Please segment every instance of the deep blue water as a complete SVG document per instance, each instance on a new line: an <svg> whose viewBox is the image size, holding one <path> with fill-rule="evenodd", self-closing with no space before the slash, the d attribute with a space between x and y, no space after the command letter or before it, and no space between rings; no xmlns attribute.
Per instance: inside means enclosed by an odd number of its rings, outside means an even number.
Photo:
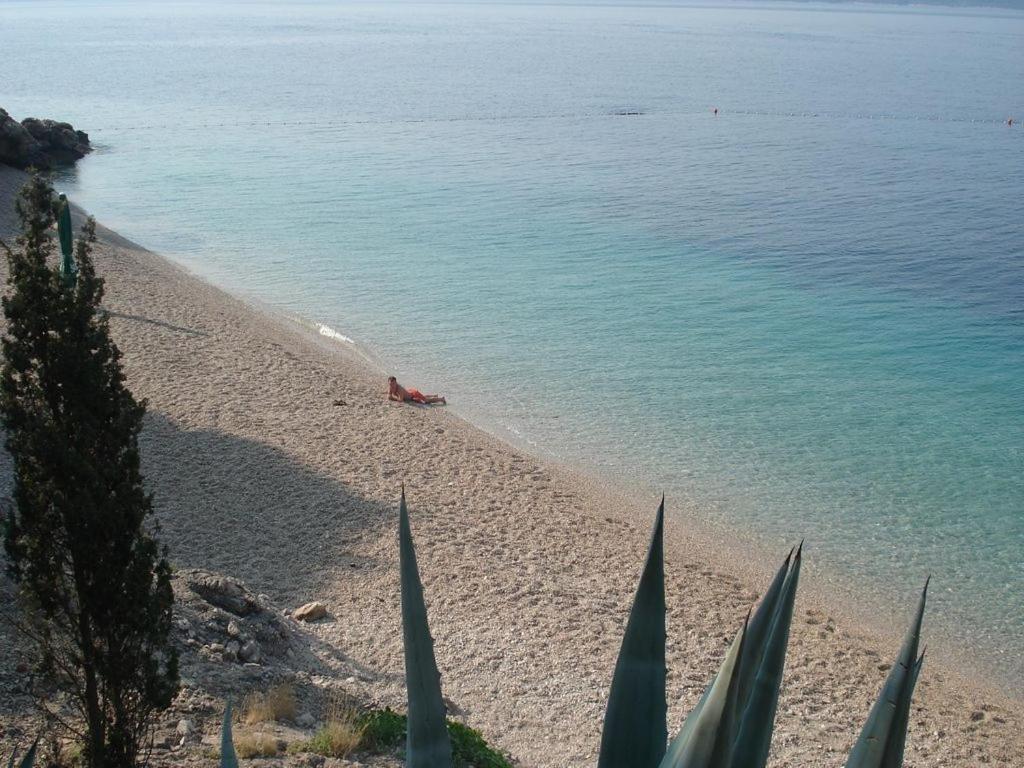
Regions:
<svg viewBox="0 0 1024 768"><path fill-rule="evenodd" d="M711 522L738 528L781 551L806 535L816 570L881 609L902 615L927 572L936 584L930 631L1012 684L1024 675L1024 130L1004 124L1009 114L1024 119L1024 14L1011 11L831 6L738 5L662 7L600 5L0 2L0 104L14 114L62 117L89 131L100 149L61 183L75 199L112 227L225 286L350 335L404 380L448 394L456 409L485 426L614 480L628 480L694 503Z"/></svg>

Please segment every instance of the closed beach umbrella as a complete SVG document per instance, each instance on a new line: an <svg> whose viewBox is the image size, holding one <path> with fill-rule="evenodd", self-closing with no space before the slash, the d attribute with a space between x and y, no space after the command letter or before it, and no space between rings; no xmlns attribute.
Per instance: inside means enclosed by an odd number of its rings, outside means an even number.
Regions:
<svg viewBox="0 0 1024 768"><path fill-rule="evenodd" d="M75 267L73 259L73 234L69 203L65 195L61 193L60 198L58 217L58 232L62 257L60 268L60 272L68 286L73 285L75 281Z"/></svg>

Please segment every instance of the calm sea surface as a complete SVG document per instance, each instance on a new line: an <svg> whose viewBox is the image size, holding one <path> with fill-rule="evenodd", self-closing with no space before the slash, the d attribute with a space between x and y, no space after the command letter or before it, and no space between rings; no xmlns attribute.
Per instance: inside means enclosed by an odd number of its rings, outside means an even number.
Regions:
<svg viewBox="0 0 1024 768"><path fill-rule="evenodd" d="M652 7L600 5L0 2L0 104L14 114L64 118L89 131L99 149L60 184L105 223L226 287L338 330L421 389L444 391L461 413L534 449L699 505L713 525L731 526L782 551L805 535L815 568L886 615L905 616L926 573L935 581L929 633L1020 690L1024 652L1024 129L1003 124L1009 114L1024 120L1024 14L1007 11L751 5Z"/></svg>

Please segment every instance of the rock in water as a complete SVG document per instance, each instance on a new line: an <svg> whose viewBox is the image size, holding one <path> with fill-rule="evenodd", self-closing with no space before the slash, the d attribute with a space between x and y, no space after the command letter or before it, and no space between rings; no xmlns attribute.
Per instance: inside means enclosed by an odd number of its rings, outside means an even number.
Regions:
<svg viewBox="0 0 1024 768"><path fill-rule="evenodd" d="M327 608L322 602L310 602L296 609L293 613L293 618L299 621L311 622L320 619L327 615Z"/></svg>
<svg viewBox="0 0 1024 768"><path fill-rule="evenodd" d="M27 118L20 123L13 119L4 109L0 108L0 162L22 169L33 167L41 169L49 169L55 166L72 164L90 151L91 147L88 135L65 122Z"/></svg>

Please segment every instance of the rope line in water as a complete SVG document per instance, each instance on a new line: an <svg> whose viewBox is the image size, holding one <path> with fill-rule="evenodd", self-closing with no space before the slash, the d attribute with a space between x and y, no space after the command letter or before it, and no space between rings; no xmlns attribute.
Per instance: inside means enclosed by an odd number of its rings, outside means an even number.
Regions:
<svg viewBox="0 0 1024 768"><path fill-rule="evenodd" d="M293 127L340 128L349 126L486 122L509 122L570 119L627 118L712 114L711 109L648 112L627 110L606 112L553 113L510 115L489 115L379 119L345 119L321 121L233 121L190 124L149 124L91 128L90 132L161 130L186 128L203 129L238 127ZM951 117L939 115L861 114L827 112L752 110L727 110L719 109L714 116L768 117L819 120L864 120L999 125L1016 126L1018 121L1011 119Z"/></svg>

